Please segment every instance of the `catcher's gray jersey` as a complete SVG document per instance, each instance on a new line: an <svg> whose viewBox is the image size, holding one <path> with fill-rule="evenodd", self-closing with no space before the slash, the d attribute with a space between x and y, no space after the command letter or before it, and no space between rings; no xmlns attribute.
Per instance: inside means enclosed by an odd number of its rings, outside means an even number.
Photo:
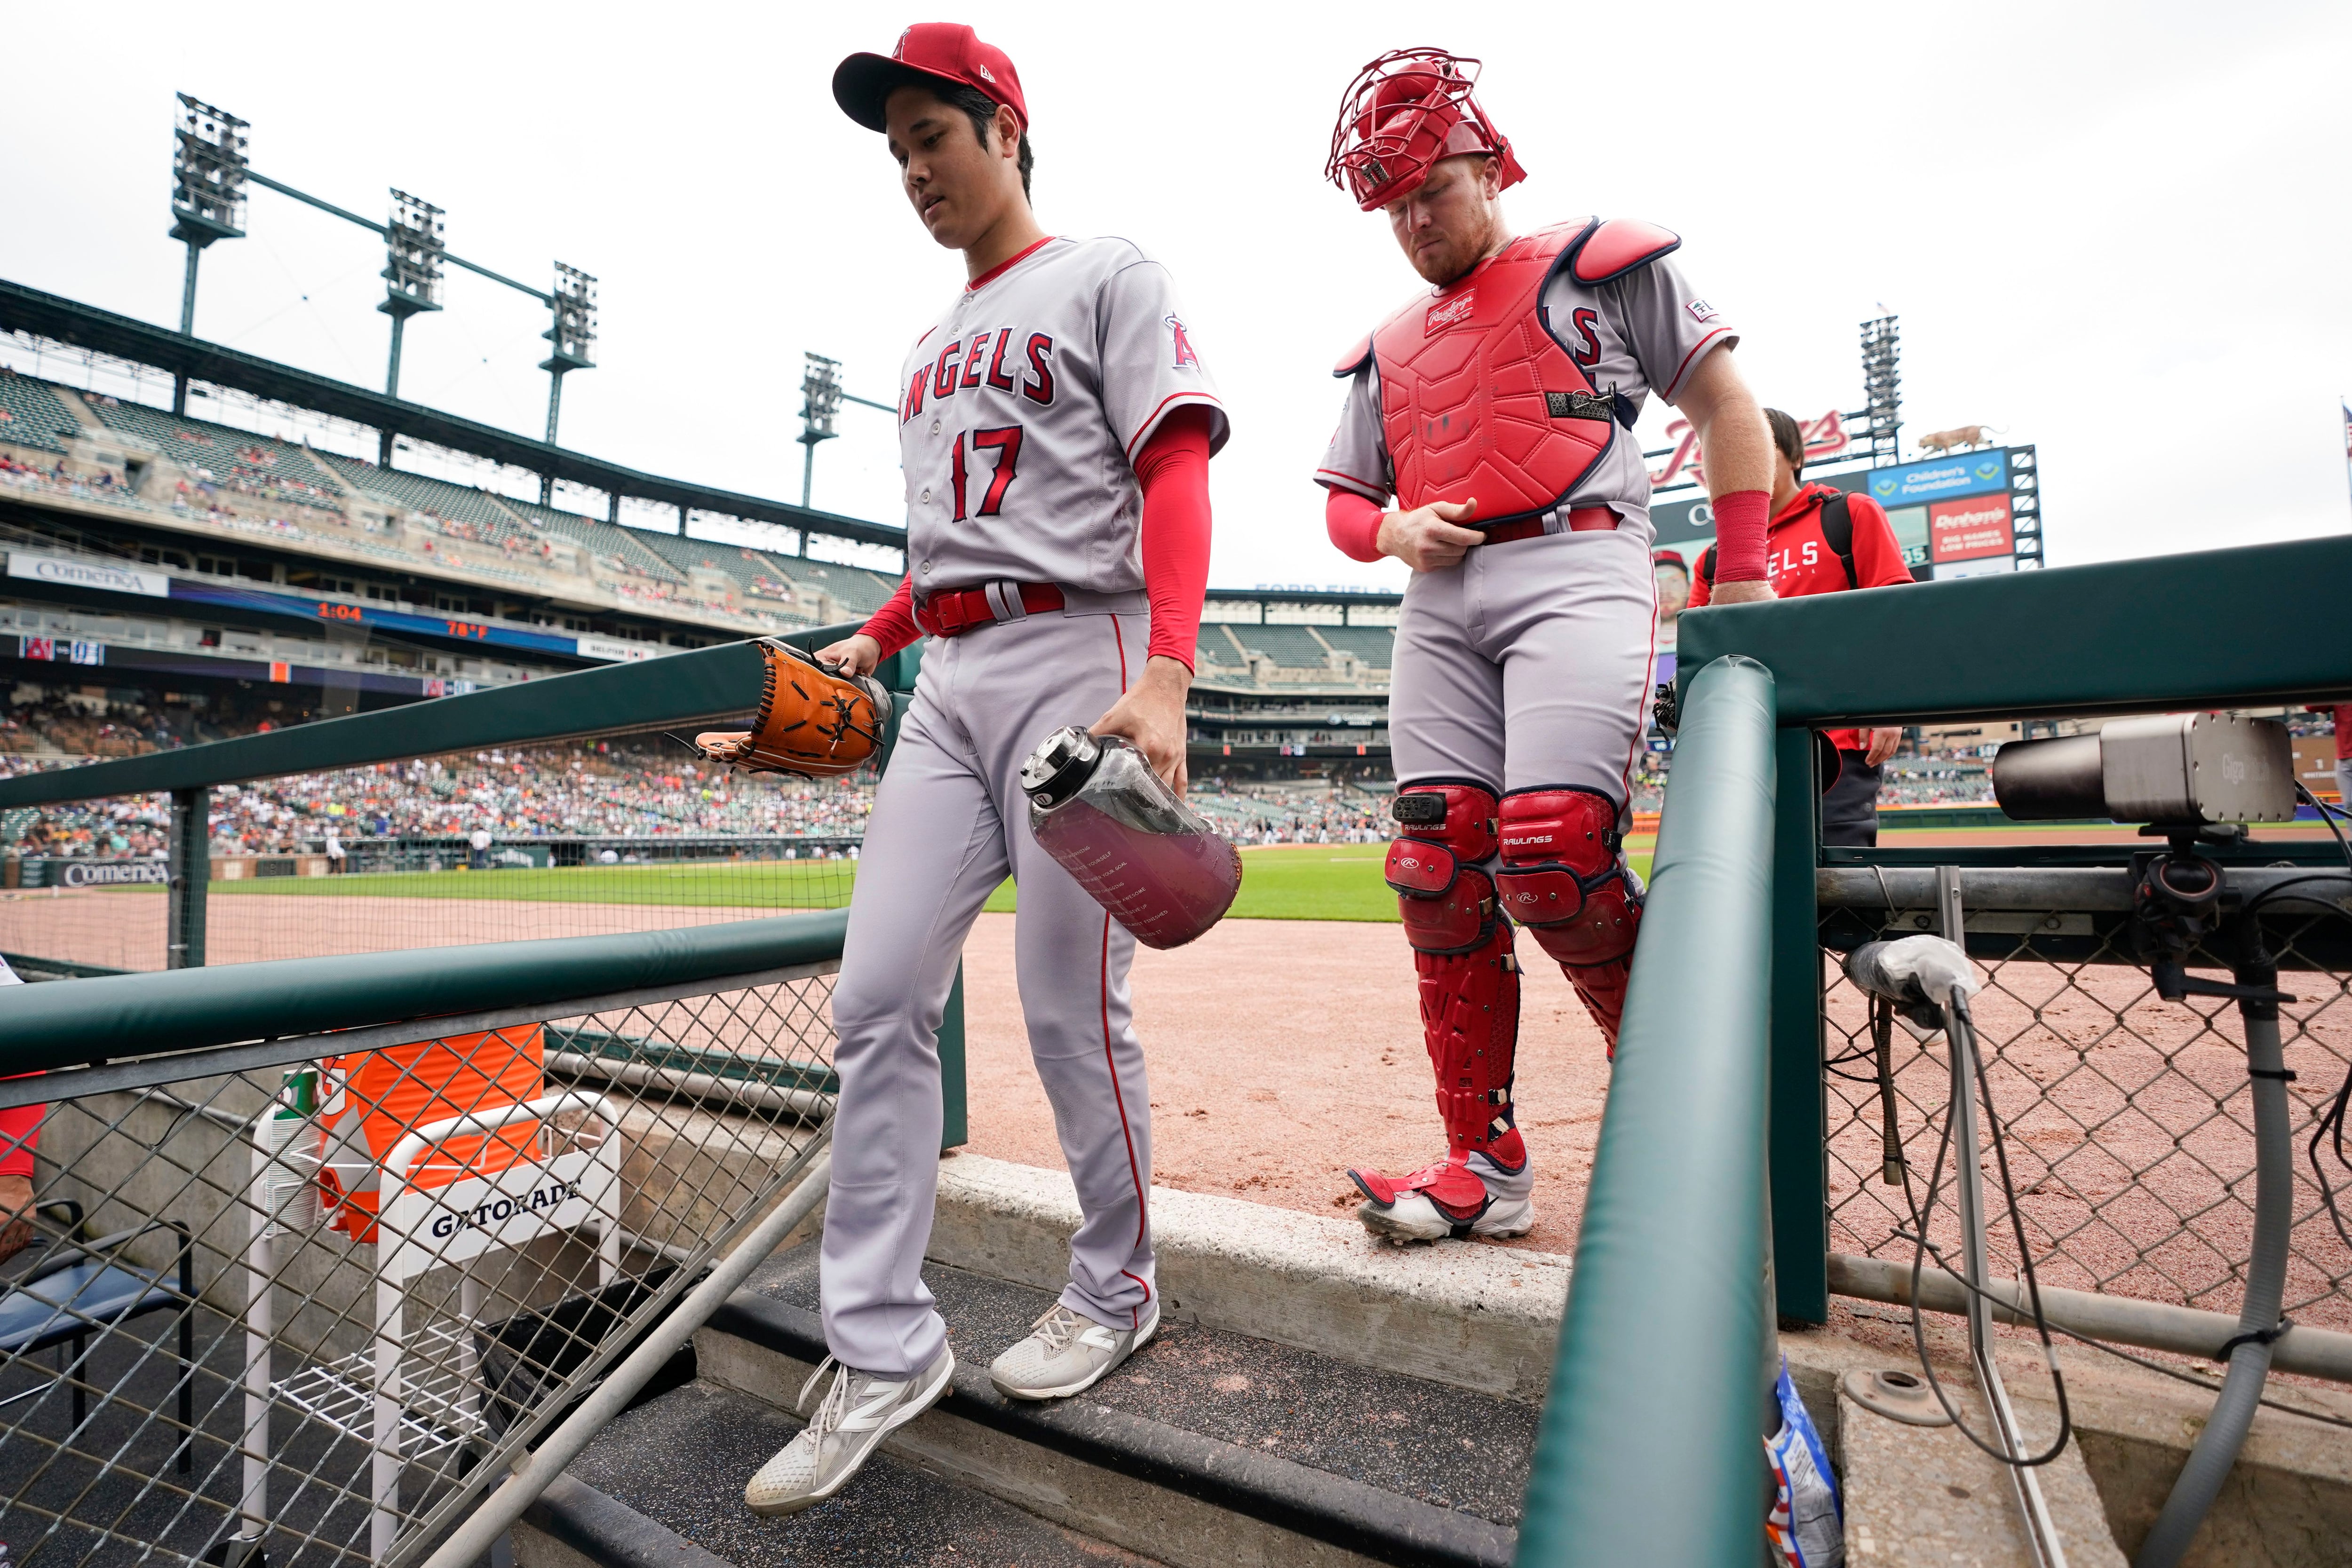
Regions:
<svg viewBox="0 0 2352 1568"><path fill-rule="evenodd" d="M1738 332L1713 305L1696 294L1668 257L1661 257L1613 281L1591 288L1575 283L1564 268L1547 286L1540 301L1555 336L1597 390L1621 392L1639 410L1653 391L1673 402L1706 353L1738 343ZM1369 361L1349 383L1338 428L1315 478L1324 486L1352 490L1385 504L1393 493L1391 467L1381 427L1377 375ZM1636 439L1621 426L1602 456L1569 498L1570 507L1609 504L1626 520L1646 523L1651 486Z"/></svg>
<svg viewBox="0 0 2352 1568"><path fill-rule="evenodd" d="M1165 268L1125 239L1047 239L972 282L911 350L901 371L900 434L908 532L908 569L916 596L1002 580L1055 582L1099 592L1126 592L1144 587L1139 538L1141 499L1131 460L1171 410L1192 402L1213 410L1212 454L1223 445L1228 428L1211 378L1199 359Z"/></svg>

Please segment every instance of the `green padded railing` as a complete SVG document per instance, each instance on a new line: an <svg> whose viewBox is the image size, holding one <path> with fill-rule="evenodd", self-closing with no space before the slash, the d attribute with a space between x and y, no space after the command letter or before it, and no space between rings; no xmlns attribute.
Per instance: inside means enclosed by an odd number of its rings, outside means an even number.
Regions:
<svg viewBox="0 0 2352 1568"><path fill-rule="evenodd" d="M1752 1568L1761 1553L1767 1246L1765 1228L1767 1008L1772 941L1775 692L1772 674L1751 660L1714 660L1690 681L1638 950L1576 1255L1567 1313L1533 1465L1517 1560L1521 1565L1664 1563Z"/></svg>
<svg viewBox="0 0 2352 1568"><path fill-rule="evenodd" d="M838 910L614 936L554 938L129 974L14 988L0 1016L0 1077L166 1051L509 1009L529 1008L837 959L847 915Z"/></svg>
<svg viewBox="0 0 2352 1568"><path fill-rule="evenodd" d="M308 723L256 735L0 780L0 810L131 794L173 792L488 747L547 742L623 729L677 724L744 711L757 705L761 677L758 655L748 640L512 685ZM894 691L912 690L919 647L888 660L879 674ZM846 624L791 633L781 640L804 647L817 648L857 630Z"/></svg>

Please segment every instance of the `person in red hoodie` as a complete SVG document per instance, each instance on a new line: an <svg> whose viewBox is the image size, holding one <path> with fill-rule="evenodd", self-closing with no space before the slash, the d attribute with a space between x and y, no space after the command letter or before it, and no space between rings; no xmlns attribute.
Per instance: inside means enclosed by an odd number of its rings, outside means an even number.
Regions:
<svg viewBox="0 0 2352 1568"><path fill-rule="evenodd" d="M1849 494L1827 484L1801 482L1804 440L1798 422L1781 410L1766 409L1776 454L1765 570L1779 599L1910 583L1913 580L1884 508L1864 494ZM1830 846L1875 847L1877 831L1876 800L1884 763L1895 754L1902 737L1900 727L1829 730L1842 768L1822 800L1822 841ZM1688 602L1694 610L1710 602L1717 550L1711 545L1699 559Z"/></svg>

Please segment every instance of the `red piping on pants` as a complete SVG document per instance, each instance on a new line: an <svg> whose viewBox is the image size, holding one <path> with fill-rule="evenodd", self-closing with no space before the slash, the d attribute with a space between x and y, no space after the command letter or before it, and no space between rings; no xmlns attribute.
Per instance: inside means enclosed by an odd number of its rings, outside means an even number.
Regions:
<svg viewBox="0 0 2352 1568"><path fill-rule="evenodd" d="M1624 807L1629 819L1627 825L1629 831L1632 802L1632 780L1635 757L1642 745L1646 725L1646 706L1651 697L1655 668L1655 637L1658 617L1658 604L1654 586L1649 649L1644 666L1644 676L1636 696L1636 721L1623 772Z"/></svg>
<svg viewBox="0 0 2352 1568"><path fill-rule="evenodd" d="M1141 1247L1148 1223L1148 1201L1136 1163L1130 1125L1126 1113L1123 1096L1117 1072L1108 1015L1108 952L1111 918L1107 913L1104 919L1100 969L1100 1001L1105 1057L1118 1112L1133 1184L1139 1201L1139 1225L1135 1245ZM1128 683L1127 663L1117 614L1108 616L1119 656L1121 695L1126 694ZM1146 1303L1151 1300L1151 1287L1128 1270L1119 1270L1144 1291ZM1139 1328L1139 1310L1131 1308L1131 1329Z"/></svg>

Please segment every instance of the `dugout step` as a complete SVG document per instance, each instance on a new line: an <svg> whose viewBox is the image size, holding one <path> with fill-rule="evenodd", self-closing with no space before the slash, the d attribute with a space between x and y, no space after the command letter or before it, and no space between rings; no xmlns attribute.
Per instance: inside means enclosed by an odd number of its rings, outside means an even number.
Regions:
<svg viewBox="0 0 2352 1568"><path fill-rule="evenodd" d="M1195 1564L1509 1563L1539 1411L1522 1403L1454 1388L1219 1329L1164 1319L1153 1341L1094 1388L1073 1399L1039 1403L1008 1400L991 1385L986 1369L1055 1300L1044 1291L933 1263L923 1275L940 1305L959 1362L952 1390L931 1413L902 1430L885 1449L1093 1536L1186 1568ZM697 1336L702 1375L763 1399L788 1404L824 1352L817 1307L817 1247L804 1244L767 1261Z"/></svg>
<svg viewBox="0 0 2352 1568"><path fill-rule="evenodd" d="M817 1565L892 1563L1021 1563L1026 1568L1159 1568L1151 1560L1091 1541L977 1490L928 1473L887 1453L877 1455L841 1495L793 1516L763 1519L748 1511L741 1494L747 1479L801 1428L800 1420L739 1393L698 1381L635 1407L606 1427L530 1509L512 1533L518 1568L814 1568Z"/></svg>

